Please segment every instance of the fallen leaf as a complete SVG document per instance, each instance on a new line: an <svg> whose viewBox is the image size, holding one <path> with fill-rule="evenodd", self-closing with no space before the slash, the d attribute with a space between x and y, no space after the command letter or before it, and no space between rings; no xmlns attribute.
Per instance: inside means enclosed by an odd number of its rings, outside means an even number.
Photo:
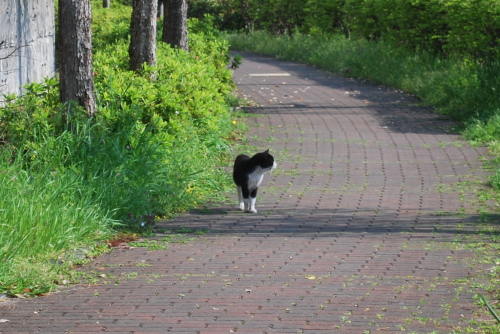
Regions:
<svg viewBox="0 0 500 334"><path fill-rule="evenodd" d="M316 276L312 275L306 275L305 278L308 279L312 280L316 279Z"/></svg>
<svg viewBox="0 0 500 334"><path fill-rule="evenodd" d="M6 319L0 319L0 324L6 323L10 321Z"/></svg>

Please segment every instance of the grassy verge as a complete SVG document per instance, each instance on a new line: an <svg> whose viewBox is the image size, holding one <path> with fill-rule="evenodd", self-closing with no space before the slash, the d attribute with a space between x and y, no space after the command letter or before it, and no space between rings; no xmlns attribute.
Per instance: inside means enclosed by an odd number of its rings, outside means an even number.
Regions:
<svg viewBox="0 0 500 334"><path fill-rule="evenodd" d="M128 70L128 32L131 8L115 2L111 9L102 9L101 3L93 0L94 76L98 109L96 118L89 120L78 107L70 119L62 117L67 107L58 103L58 82L54 78L28 85L23 97L6 96L8 103L0 109L0 278L0 295L38 295L52 290L61 282L68 282L73 267L108 248L108 241L118 232L148 234L156 217L170 217L215 198L229 187L231 181L223 167L229 164L233 132L239 123L234 120L239 116L230 110L229 102L233 87L228 66L228 45L208 22L192 20L190 28L190 53L174 50L159 41L157 52L157 65L137 74Z"/></svg>
<svg viewBox="0 0 500 334"><path fill-rule="evenodd" d="M464 136L473 143L488 145L495 156L500 157L500 77L496 74L500 73L500 62L490 62L486 63L450 57L444 58L422 52L417 54L394 47L382 42L375 43L364 40L351 40L339 35L315 35L272 36L264 32L257 32L249 34L230 34L226 36L234 50L249 51L275 56L280 58L308 63L345 76L368 79L376 83L398 88L413 94L423 100L424 103L435 106L442 112L460 121L464 126ZM491 184L500 191L500 179L499 162L497 158L493 163L496 172Z"/></svg>

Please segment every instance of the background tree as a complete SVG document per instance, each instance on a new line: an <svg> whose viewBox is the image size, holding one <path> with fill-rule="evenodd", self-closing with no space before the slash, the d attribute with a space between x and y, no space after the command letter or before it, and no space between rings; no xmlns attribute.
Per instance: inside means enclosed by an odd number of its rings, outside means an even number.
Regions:
<svg viewBox="0 0 500 334"><path fill-rule="evenodd" d="M164 0L158 0L157 17L157 18L161 18L164 14Z"/></svg>
<svg viewBox="0 0 500 334"><path fill-rule="evenodd" d="M141 69L144 63L150 65L154 65L156 62L156 21L158 0L133 0L133 9L131 23L131 39L129 48L130 64L130 69L136 71Z"/></svg>
<svg viewBox="0 0 500 334"><path fill-rule="evenodd" d="M177 47L187 51L189 50L188 39L187 17L188 7L187 0L164 0L164 15L163 36L162 41L169 44L173 47Z"/></svg>
<svg viewBox="0 0 500 334"><path fill-rule="evenodd" d="M92 44L91 21L91 7L90 0L59 0L59 56L60 92L60 98L62 103L67 103L71 101L76 101L79 105L84 107L89 116L93 116L96 110L92 62Z"/></svg>
<svg viewBox="0 0 500 334"><path fill-rule="evenodd" d="M110 8L110 0L103 0L103 7L106 8Z"/></svg>

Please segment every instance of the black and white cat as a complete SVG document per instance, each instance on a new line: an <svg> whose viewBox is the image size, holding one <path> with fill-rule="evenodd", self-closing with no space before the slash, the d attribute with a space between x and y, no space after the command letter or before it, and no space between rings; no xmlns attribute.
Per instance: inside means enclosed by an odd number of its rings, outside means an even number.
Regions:
<svg viewBox="0 0 500 334"><path fill-rule="evenodd" d="M236 185L239 199L239 208L245 212L257 213L255 206L257 191L263 179L265 173L274 169L277 165L269 150L255 154L251 159L248 155L242 154L237 156L234 164L233 175L233 179Z"/></svg>

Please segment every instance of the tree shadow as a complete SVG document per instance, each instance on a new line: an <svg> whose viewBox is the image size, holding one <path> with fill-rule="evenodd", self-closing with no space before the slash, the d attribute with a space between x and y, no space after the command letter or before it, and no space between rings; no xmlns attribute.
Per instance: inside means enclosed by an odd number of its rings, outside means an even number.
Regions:
<svg viewBox="0 0 500 334"><path fill-rule="evenodd" d="M500 225L500 214L476 215L461 215L450 213L402 213L395 211L389 211L375 212L369 209L363 210L340 209L330 210L298 210L261 209L261 213L254 214L244 213L234 208L228 207L220 207L211 209L194 210L170 222L160 223L159 228L167 225L171 228L208 231L212 234L229 235L260 236L265 235L272 236L328 238L369 236L382 237L398 236L405 238L431 240L437 242L450 242L463 241L463 236L471 236L500 237L500 233L492 229L483 230L480 225L486 221L490 227Z"/></svg>

